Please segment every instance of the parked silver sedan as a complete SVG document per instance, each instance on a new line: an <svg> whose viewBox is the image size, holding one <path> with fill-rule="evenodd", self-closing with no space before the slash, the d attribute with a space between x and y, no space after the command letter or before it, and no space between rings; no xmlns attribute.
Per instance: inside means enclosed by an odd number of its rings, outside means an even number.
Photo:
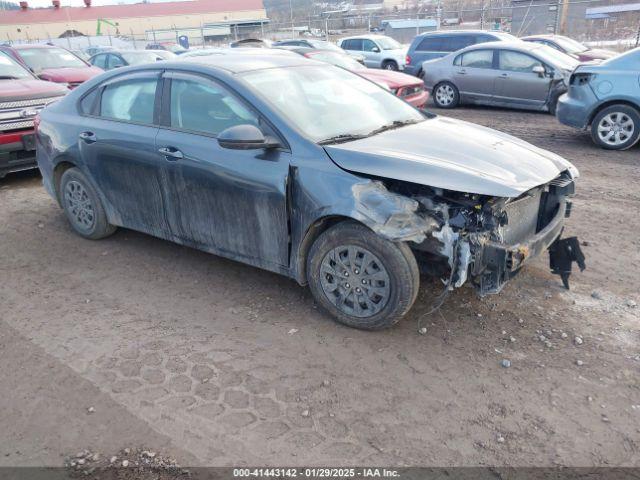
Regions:
<svg viewBox="0 0 640 480"><path fill-rule="evenodd" d="M567 90L568 80L572 71L577 67L579 61L563 53L543 45L521 42L492 42L471 46L438 59L423 62L424 79L426 88L431 90L434 103L440 108L453 108L462 103L488 105L544 111L548 111L554 114L558 99Z"/></svg>

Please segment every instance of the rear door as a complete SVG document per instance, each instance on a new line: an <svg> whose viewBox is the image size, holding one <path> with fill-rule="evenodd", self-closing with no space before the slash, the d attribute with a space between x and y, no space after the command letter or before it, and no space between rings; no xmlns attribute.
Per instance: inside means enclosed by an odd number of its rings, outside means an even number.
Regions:
<svg viewBox="0 0 640 480"><path fill-rule="evenodd" d="M478 49L467 51L456 57L453 63L453 82L457 87L464 101L468 101L473 103L490 104L494 97L498 73L495 67L494 50L490 49Z"/></svg>
<svg viewBox="0 0 640 480"><path fill-rule="evenodd" d="M145 71L114 77L90 93L81 103L87 107L78 139L80 154L87 169L108 201L115 209L114 213L118 224L165 238L171 234L164 212L164 180L166 173L164 161L155 148L155 138L159 128L155 124L158 118L159 88L160 71Z"/></svg>
<svg viewBox="0 0 640 480"><path fill-rule="evenodd" d="M269 135L277 135L259 114L232 90L209 77L181 72L168 72L164 74L165 81L161 128L156 139L156 149L166 155L163 161L167 167L169 191L168 216L173 234L188 243L210 251L258 265L275 267L288 265L289 243L286 198L290 153L282 149L234 150L221 148L216 139L217 134L232 126L249 124L256 126Z"/></svg>
<svg viewBox="0 0 640 480"><path fill-rule="evenodd" d="M541 109L545 104L548 98L553 75L549 67L535 57L526 53L510 50L499 50L497 54L498 60L498 77L496 83L495 101L501 105L524 108ZM541 76L532 70L537 66L542 66L546 73Z"/></svg>
<svg viewBox="0 0 640 480"><path fill-rule="evenodd" d="M348 39L341 42L341 47L345 50L353 53L362 54L362 39Z"/></svg>

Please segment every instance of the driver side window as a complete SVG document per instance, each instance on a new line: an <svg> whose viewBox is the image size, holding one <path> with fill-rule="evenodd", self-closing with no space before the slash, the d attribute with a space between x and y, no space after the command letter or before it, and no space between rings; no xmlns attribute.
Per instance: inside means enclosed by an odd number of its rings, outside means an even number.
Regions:
<svg viewBox="0 0 640 480"><path fill-rule="evenodd" d="M543 66L541 62L535 58L529 55L513 51L508 51L504 50L499 52L499 69L502 70L525 73L532 72L534 67L539 66Z"/></svg>
<svg viewBox="0 0 640 480"><path fill-rule="evenodd" d="M246 107L245 104L223 87L211 81L196 79L173 78L171 82L170 105L170 124L172 128L211 135L216 135L227 128L238 125L251 124L259 127L259 119L256 114Z"/></svg>
<svg viewBox="0 0 640 480"><path fill-rule="evenodd" d="M373 41L366 39L364 39L363 42L363 50L367 52L374 52L374 49L378 48L377 47L377 46Z"/></svg>

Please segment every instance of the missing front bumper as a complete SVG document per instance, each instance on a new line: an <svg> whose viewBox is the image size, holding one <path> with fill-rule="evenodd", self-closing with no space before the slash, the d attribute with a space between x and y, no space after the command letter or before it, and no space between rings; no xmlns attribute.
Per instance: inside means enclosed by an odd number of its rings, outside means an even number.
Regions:
<svg viewBox="0 0 640 480"><path fill-rule="evenodd" d="M489 241L476 245L474 251L474 262L472 268L472 277L474 284L480 295L499 293L507 282L517 274L525 264L548 249L561 234L564 226L564 221L569 210L569 203L563 200L560 204L556 214L546 227L526 241L513 245L509 245L497 242Z"/></svg>

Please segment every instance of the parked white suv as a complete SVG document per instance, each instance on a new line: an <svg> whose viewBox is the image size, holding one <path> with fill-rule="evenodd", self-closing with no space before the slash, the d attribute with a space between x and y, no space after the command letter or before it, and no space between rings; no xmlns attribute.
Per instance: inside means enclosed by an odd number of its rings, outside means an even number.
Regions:
<svg viewBox="0 0 640 480"><path fill-rule="evenodd" d="M406 57L406 48L390 37L382 35L364 35L362 36L346 37L337 42L338 46L351 54L357 53L365 56L365 65L370 68L381 68L391 70L403 70L405 65Z"/></svg>

